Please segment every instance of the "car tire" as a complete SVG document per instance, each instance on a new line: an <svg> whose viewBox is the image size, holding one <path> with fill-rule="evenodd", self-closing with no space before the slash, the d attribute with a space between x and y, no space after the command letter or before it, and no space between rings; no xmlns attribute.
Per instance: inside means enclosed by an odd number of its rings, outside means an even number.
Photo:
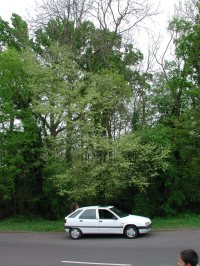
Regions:
<svg viewBox="0 0 200 266"><path fill-rule="evenodd" d="M132 239L137 238L139 234L138 230L136 226L131 225L126 227L125 226L124 233L124 234L127 238Z"/></svg>
<svg viewBox="0 0 200 266"><path fill-rule="evenodd" d="M71 239L76 240L81 238L82 237L82 233L80 229L76 228L71 228L69 232L70 236Z"/></svg>

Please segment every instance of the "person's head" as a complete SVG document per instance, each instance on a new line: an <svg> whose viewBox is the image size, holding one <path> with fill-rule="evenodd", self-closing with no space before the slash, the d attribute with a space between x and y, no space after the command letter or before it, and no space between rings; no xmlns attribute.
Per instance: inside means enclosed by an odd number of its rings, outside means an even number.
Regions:
<svg viewBox="0 0 200 266"><path fill-rule="evenodd" d="M73 203L74 209L78 209L79 207L78 203L76 202Z"/></svg>
<svg viewBox="0 0 200 266"><path fill-rule="evenodd" d="M79 206L77 202L74 202L72 203L70 209L71 207L71 211L73 211L77 209L78 207L79 209Z"/></svg>
<svg viewBox="0 0 200 266"><path fill-rule="evenodd" d="M198 262L198 256L196 252L194 250L190 249L185 249L187 250L183 250L180 254L178 261L178 265L181 266L197 266Z"/></svg>

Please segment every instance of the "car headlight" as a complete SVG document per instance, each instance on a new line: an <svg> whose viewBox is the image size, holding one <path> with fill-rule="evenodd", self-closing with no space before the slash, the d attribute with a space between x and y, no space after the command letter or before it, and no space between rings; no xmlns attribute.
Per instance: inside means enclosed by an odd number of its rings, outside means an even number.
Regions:
<svg viewBox="0 0 200 266"><path fill-rule="evenodd" d="M145 225L148 226L151 224L150 222L146 222Z"/></svg>

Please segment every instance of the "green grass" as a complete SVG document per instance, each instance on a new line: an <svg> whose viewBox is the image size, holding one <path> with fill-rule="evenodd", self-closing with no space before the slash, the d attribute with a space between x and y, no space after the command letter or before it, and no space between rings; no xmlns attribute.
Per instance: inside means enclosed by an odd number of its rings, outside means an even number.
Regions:
<svg viewBox="0 0 200 266"><path fill-rule="evenodd" d="M15 217L14 217L0 221L0 232L64 232L64 218L63 220L53 221L46 220L39 218L29 218L19 216ZM200 229L200 215L196 215L192 214L193 215L186 214L188 215L173 217L163 218L157 217L159 218L154 218L152 219L153 223L153 230L170 230L175 229L173 230L180 229Z"/></svg>
<svg viewBox="0 0 200 266"><path fill-rule="evenodd" d="M164 230L171 229L200 229L200 215L190 214L186 214L186 215L174 217L162 218L158 217L153 219L153 228L158 229L166 229Z"/></svg>
<svg viewBox="0 0 200 266"><path fill-rule="evenodd" d="M53 221L46 220L39 218L27 218L18 216L0 221L0 232L60 232L64 231L64 218L63 220Z"/></svg>

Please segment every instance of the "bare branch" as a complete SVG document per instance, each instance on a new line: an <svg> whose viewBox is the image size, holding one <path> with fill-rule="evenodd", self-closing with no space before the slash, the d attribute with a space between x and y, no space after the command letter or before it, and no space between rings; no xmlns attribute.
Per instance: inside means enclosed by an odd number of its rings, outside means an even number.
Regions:
<svg viewBox="0 0 200 266"><path fill-rule="evenodd" d="M34 27L37 27L43 25L43 26L47 24L49 20L53 19L58 18L62 21L65 20L74 22L75 27L78 27L83 20L85 19L88 14L89 11L92 7L93 1L91 0L40 0L39 4L37 4L38 8L36 9L38 10L36 18L31 18L31 24L36 26Z"/></svg>
<svg viewBox="0 0 200 266"><path fill-rule="evenodd" d="M104 29L108 29L115 32L119 34L126 32L133 28L142 22L144 19L149 18L157 14L157 10L153 11L151 6L147 0L140 0L136 1L130 0L95 0L93 6L94 7L90 10L89 14L93 19L95 21L99 23L100 28Z"/></svg>

